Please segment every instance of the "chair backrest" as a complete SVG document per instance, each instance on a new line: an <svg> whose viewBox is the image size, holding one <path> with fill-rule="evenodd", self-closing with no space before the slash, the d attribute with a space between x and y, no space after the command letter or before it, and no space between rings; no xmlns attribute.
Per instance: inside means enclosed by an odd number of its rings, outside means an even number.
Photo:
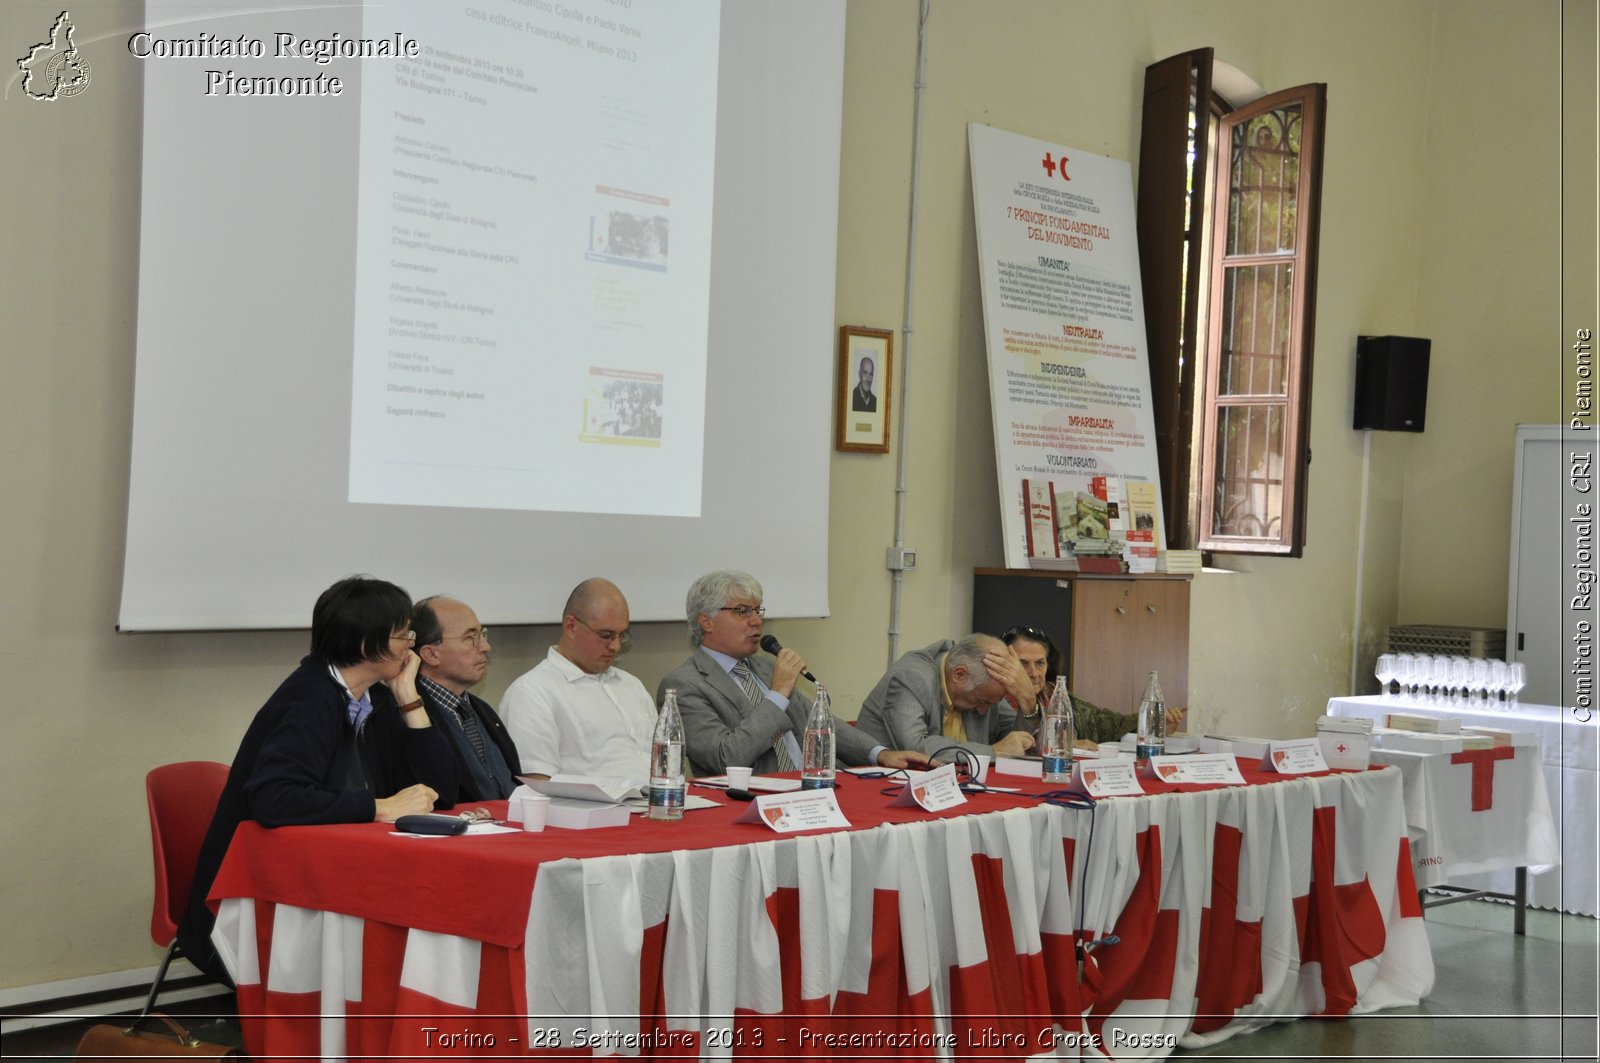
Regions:
<svg viewBox="0 0 1600 1063"><path fill-rule="evenodd" d="M216 808L230 769L226 764L208 761L187 761L160 766L147 773L146 786L152 839L155 890L151 921L151 939L164 948L171 944L187 904L201 844Z"/></svg>

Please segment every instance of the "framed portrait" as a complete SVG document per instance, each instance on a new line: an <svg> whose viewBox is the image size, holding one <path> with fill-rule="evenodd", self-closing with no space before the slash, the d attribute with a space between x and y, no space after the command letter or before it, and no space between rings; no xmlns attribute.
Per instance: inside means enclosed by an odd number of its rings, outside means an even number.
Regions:
<svg viewBox="0 0 1600 1063"><path fill-rule="evenodd" d="M840 451L888 454L889 444L893 338L890 330L843 325L840 330L837 391L836 449Z"/></svg>

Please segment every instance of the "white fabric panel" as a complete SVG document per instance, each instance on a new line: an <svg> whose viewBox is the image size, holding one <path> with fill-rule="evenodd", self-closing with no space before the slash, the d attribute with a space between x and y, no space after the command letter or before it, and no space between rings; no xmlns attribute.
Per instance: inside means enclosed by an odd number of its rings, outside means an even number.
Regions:
<svg viewBox="0 0 1600 1063"><path fill-rule="evenodd" d="M221 902L212 934L212 942L227 970L232 973L236 983L254 985L260 984L262 979L257 938L256 903L253 899L228 898Z"/></svg>
<svg viewBox="0 0 1600 1063"><path fill-rule="evenodd" d="M413 929L408 934L401 976L401 984L437 1000L466 1009L477 1007L482 949L482 943L471 939Z"/></svg>
<svg viewBox="0 0 1600 1063"><path fill-rule="evenodd" d="M801 964L800 993L803 1000L834 1000L844 974L850 937L858 932L853 925L852 888L853 849L848 833L799 838L793 851L797 857L800 918ZM869 943L871 926L869 906L866 932Z"/></svg>

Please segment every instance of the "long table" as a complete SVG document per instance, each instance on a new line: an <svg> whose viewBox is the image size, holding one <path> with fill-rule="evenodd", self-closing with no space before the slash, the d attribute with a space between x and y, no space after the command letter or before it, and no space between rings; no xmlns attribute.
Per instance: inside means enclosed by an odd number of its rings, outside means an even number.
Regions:
<svg viewBox="0 0 1600 1063"><path fill-rule="evenodd" d="M1552 706L1524 704L1512 711L1478 702L1439 702L1406 697L1377 695L1329 700L1329 715L1368 718L1381 726L1388 713L1459 717L1464 726L1482 726L1534 733L1538 742L1537 753L1559 844L1559 868L1547 868L1528 876L1528 903L1536 907L1592 916L1600 914L1600 844L1596 802L1600 802L1600 755L1600 727L1594 719L1582 720L1570 710ZM1513 889L1513 873L1505 869L1451 878L1451 884L1506 893Z"/></svg>
<svg viewBox="0 0 1600 1063"><path fill-rule="evenodd" d="M847 778L837 794L854 830L783 836L733 820L745 805L691 812L679 825L638 820L620 829L427 839L399 836L383 824L239 830L210 895L221 904L214 938L237 983L247 1051L256 1059L518 1054L737 1057L817 1055L842 1051L923 1059L978 1056L1142 1057L1208 1044L1296 1015L1349 1015L1416 1002L1430 990L1434 972L1415 891L1398 770L1334 773L1272 782L1246 767L1254 786L1199 788L1148 783L1150 797L1103 800L1089 810L1041 804L1037 797L986 793L943 815L890 807L881 782ZM1034 794L1043 783L993 776Z"/></svg>

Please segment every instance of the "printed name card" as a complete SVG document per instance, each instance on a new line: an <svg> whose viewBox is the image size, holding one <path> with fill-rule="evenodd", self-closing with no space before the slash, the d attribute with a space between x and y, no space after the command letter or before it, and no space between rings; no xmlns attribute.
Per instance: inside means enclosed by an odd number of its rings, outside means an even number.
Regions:
<svg viewBox="0 0 1600 1063"><path fill-rule="evenodd" d="M926 772L911 772L901 793L890 803L891 807L917 805L928 811L939 811L966 803L967 798L960 789L954 764L947 764L937 769Z"/></svg>
<svg viewBox="0 0 1600 1063"><path fill-rule="evenodd" d="M1038 779L1042 778L1042 762L1040 757L1012 757L998 756L993 761L992 770L998 774L1011 775L1027 778Z"/></svg>
<svg viewBox="0 0 1600 1063"><path fill-rule="evenodd" d="M758 795L734 822L760 822L781 833L827 828L846 828L850 826L839 808L833 788Z"/></svg>
<svg viewBox="0 0 1600 1063"><path fill-rule="evenodd" d="M1149 758L1152 772L1162 782L1170 784L1242 785L1245 781L1239 772L1236 759L1229 753L1210 753L1163 756L1153 756Z"/></svg>
<svg viewBox="0 0 1600 1063"><path fill-rule="evenodd" d="M1261 763L1261 770L1287 774L1302 774L1328 771L1328 766L1324 758L1319 740L1314 737L1288 740L1273 740Z"/></svg>
<svg viewBox="0 0 1600 1063"><path fill-rule="evenodd" d="M1145 792L1137 777L1134 757L1097 757L1087 761L1079 760L1075 762L1075 782L1092 797L1132 796L1141 795Z"/></svg>

